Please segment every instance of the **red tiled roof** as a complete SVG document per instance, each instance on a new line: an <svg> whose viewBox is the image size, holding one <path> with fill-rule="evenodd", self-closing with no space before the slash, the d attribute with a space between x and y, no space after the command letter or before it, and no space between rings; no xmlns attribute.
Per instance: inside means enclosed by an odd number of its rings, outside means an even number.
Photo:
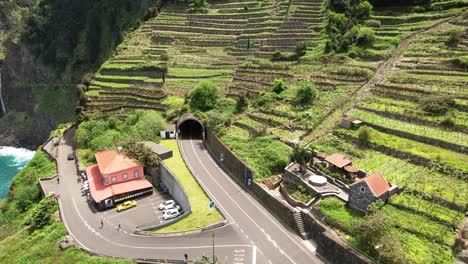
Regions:
<svg viewBox="0 0 468 264"><path fill-rule="evenodd" d="M346 156L342 154L335 153L325 158L326 161L330 163L339 168L342 168L350 164L351 164L352 161L346 158Z"/></svg>
<svg viewBox="0 0 468 264"><path fill-rule="evenodd" d="M324 152L318 152L317 155L317 157L325 159L327 156L328 158L328 154Z"/></svg>
<svg viewBox="0 0 468 264"><path fill-rule="evenodd" d="M344 169L345 170L352 173L356 173L360 170L359 169L353 166L349 165L347 166L345 166Z"/></svg>
<svg viewBox="0 0 468 264"><path fill-rule="evenodd" d="M103 151L97 152L95 156L99 167L100 172L103 174L110 174L131 168L141 165L137 161L128 157L122 153L115 151L109 150Z"/></svg>
<svg viewBox="0 0 468 264"><path fill-rule="evenodd" d="M102 176L99 170L98 165L93 165L86 168L86 173L88 177L88 182L91 196L95 202L100 202L115 195L131 192L152 187L151 183L147 180L145 178L141 178L123 182L105 186L102 181Z"/></svg>
<svg viewBox="0 0 468 264"><path fill-rule="evenodd" d="M365 181L376 197L379 197L390 189L390 187L386 180L384 178L380 173L377 172L373 174L364 178L363 180Z"/></svg>

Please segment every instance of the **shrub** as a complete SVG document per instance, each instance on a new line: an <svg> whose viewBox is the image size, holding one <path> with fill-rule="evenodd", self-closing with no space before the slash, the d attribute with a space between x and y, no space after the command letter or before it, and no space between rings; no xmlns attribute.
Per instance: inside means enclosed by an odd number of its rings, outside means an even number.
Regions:
<svg viewBox="0 0 468 264"><path fill-rule="evenodd" d="M24 224L29 225L30 232L37 230L47 225L49 225L52 220L51 214L58 210L58 206L56 202L53 197L46 197L39 202L34 208L30 216L25 220Z"/></svg>
<svg viewBox="0 0 468 264"><path fill-rule="evenodd" d="M412 8L412 12L418 13L422 13L426 11L426 8L422 6L416 6Z"/></svg>
<svg viewBox="0 0 468 264"><path fill-rule="evenodd" d="M446 95L436 95L434 96L429 96L421 100L420 99L420 104L423 110L430 113L439 115L447 113L449 109L454 107L455 103L454 99L450 96Z"/></svg>
<svg viewBox="0 0 468 264"><path fill-rule="evenodd" d="M131 157L137 160L146 168L159 168L159 157L154 151L147 147L142 143L139 143L133 140L129 140L121 143L122 146L125 153L126 154Z"/></svg>
<svg viewBox="0 0 468 264"><path fill-rule="evenodd" d="M286 86L283 80L281 79L275 79L273 85L272 91L277 94L279 94L285 90L286 90Z"/></svg>
<svg viewBox="0 0 468 264"><path fill-rule="evenodd" d="M372 47L375 40L375 34L373 30L371 28L367 27L360 27L356 37L356 44L361 47L366 48L368 48Z"/></svg>
<svg viewBox="0 0 468 264"><path fill-rule="evenodd" d="M239 96L239 98L236 103L236 112L239 113L243 112L248 106L248 103L246 94L242 92Z"/></svg>
<svg viewBox="0 0 468 264"><path fill-rule="evenodd" d="M359 145L365 147L369 146L370 142L370 138L371 138L369 130L368 131L367 127L363 127L359 130L358 137L358 141Z"/></svg>
<svg viewBox="0 0 468 264"><path fill-rule="evenodd" d="M456 29L449 32L449 39L446 43L447 46L452 47L457 47L461 41L464 35L464 31L461 29Z"/></svg>
<svg viewBox="0 0 468 264"><path fill-rule="evenodd" d="M169 59L169 55L166 53L164 53L160 55L160 60L163 61L168 61Z"/></svg>
<svg viewBox="0 0 468 264"><path fill-rule="evenodd" d="M301 104L308 104L312 102L312 100L316 98L317 94L317 89L316 89L314 84L309 82L304 82L299 85L299 86L296 91L295 99L296 103Z"/></svg>
<svg viewBox="0 0 468 264"><path fill-rule="evenodd" d="M282 97L275 93L269 92L263 92L257 99L255 103L256 103L256 105L261 107L264 106L265 106L282 98Z"/></svg>
<svg viewBox="0 0 468 264"><path fill-rule="evenodd" d="M468 56L461 56L456 58L450 59L451 62L457 66L466 69L464 70L468 69Z"/></svg>
<svg viewBox="0 0 468 264"><path fill-rule="evenodd" d="M190 106L193 111L199 110L204 112L213 109L220 95L218 89L215 85L208 81L202 81L192 92L190 95Z"/></svg>
<svg viewBox="0 0 468 264"><path fill-rule="evenodd" d="M375 245L377 245L382 242L382 238L386 235L390 227L390 226L383 214L379 211L366 215L363 220L356 223L354 227L352 232L357 239L362 248L373 250Z"/></svg>
<svg viewBox="0 0 468 264"><path fill-rule="evenodd" d="M209 9L209 5L207 1L205 0L190 0L189 7L187 10L189 13L204 13L204 14L208 13Z"/></svg>
<svg viewBox="0 0 468 264"><path fill-rule="evenodd" d="M373 28L380 28L381 26L381 22L378 20L370 19L372 20L369 20L366 22L366 26Z"/></svg>

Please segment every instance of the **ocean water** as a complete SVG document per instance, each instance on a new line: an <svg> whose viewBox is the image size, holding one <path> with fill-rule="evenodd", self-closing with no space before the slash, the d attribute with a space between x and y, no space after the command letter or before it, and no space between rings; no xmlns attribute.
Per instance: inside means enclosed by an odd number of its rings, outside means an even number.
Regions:
<svg viewBox="0 0 468 264"><path fill-rule="evenodd" d="M33 157L36 151L33 151L21 148L7 147L0 147L0 198L4 198L7 196L10 185L13 178Z"/></svg>

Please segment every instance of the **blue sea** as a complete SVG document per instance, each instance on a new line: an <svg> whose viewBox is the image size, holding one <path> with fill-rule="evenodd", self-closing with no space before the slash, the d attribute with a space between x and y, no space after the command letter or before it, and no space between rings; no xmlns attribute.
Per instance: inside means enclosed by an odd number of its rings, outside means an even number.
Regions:
<svg viewBox="0 0 468 264"><path fill-rule="evenodd" d="M4 198L6 197L13 178L34 156L35 152L27 149L10 147L0 147L0 198Z"/></svg>

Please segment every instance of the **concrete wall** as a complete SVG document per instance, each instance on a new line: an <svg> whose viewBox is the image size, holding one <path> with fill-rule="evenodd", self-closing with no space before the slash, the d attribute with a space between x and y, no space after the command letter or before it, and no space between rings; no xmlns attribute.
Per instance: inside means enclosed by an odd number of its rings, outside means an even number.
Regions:
<svg viewBox="0 0 468 264"><path fill-rule="evenodd" d="M191 213L191 206L187 194L180 183L178 181L169 169L161 162L159 170L151 169L147 170L147 172L151 177L149 180L152 184L156 186L162 181L167 187L171 195L174 199L181 207L185 213Z"/></svg>
<svg viewBox="0 0 468 264"><path fill-rule="evenodd" d="M235 156L235 154L225 145L221 142L210 128L207 128L206 138L205 142L210 153L220 166L243 187L247 187L247 179L249 178L253 179L254 171L246 164Z"/></svg>
<svg viewBox="0 0 468 264"><path fill-rule="evenodd" d="M245 177L249 175L253 178L254 172L248 165L243 162L221 142L217 136L208 128L205 143L211 154L217 162L228 174L233 179L237 182L252 195L268 210L285 225L299 233L294 216L295 209L286 202L275 197L254 181L249 187L245 181ZM303 220L306 231L310 233L311 237L317 244L317 253L331 263L335 263L368 264L372 262L362 254L353 249L349 245L327 231L331 229L322 224L308 212L302 211ZM224 162L220 161L220 153L224 153Z"/></svg>

